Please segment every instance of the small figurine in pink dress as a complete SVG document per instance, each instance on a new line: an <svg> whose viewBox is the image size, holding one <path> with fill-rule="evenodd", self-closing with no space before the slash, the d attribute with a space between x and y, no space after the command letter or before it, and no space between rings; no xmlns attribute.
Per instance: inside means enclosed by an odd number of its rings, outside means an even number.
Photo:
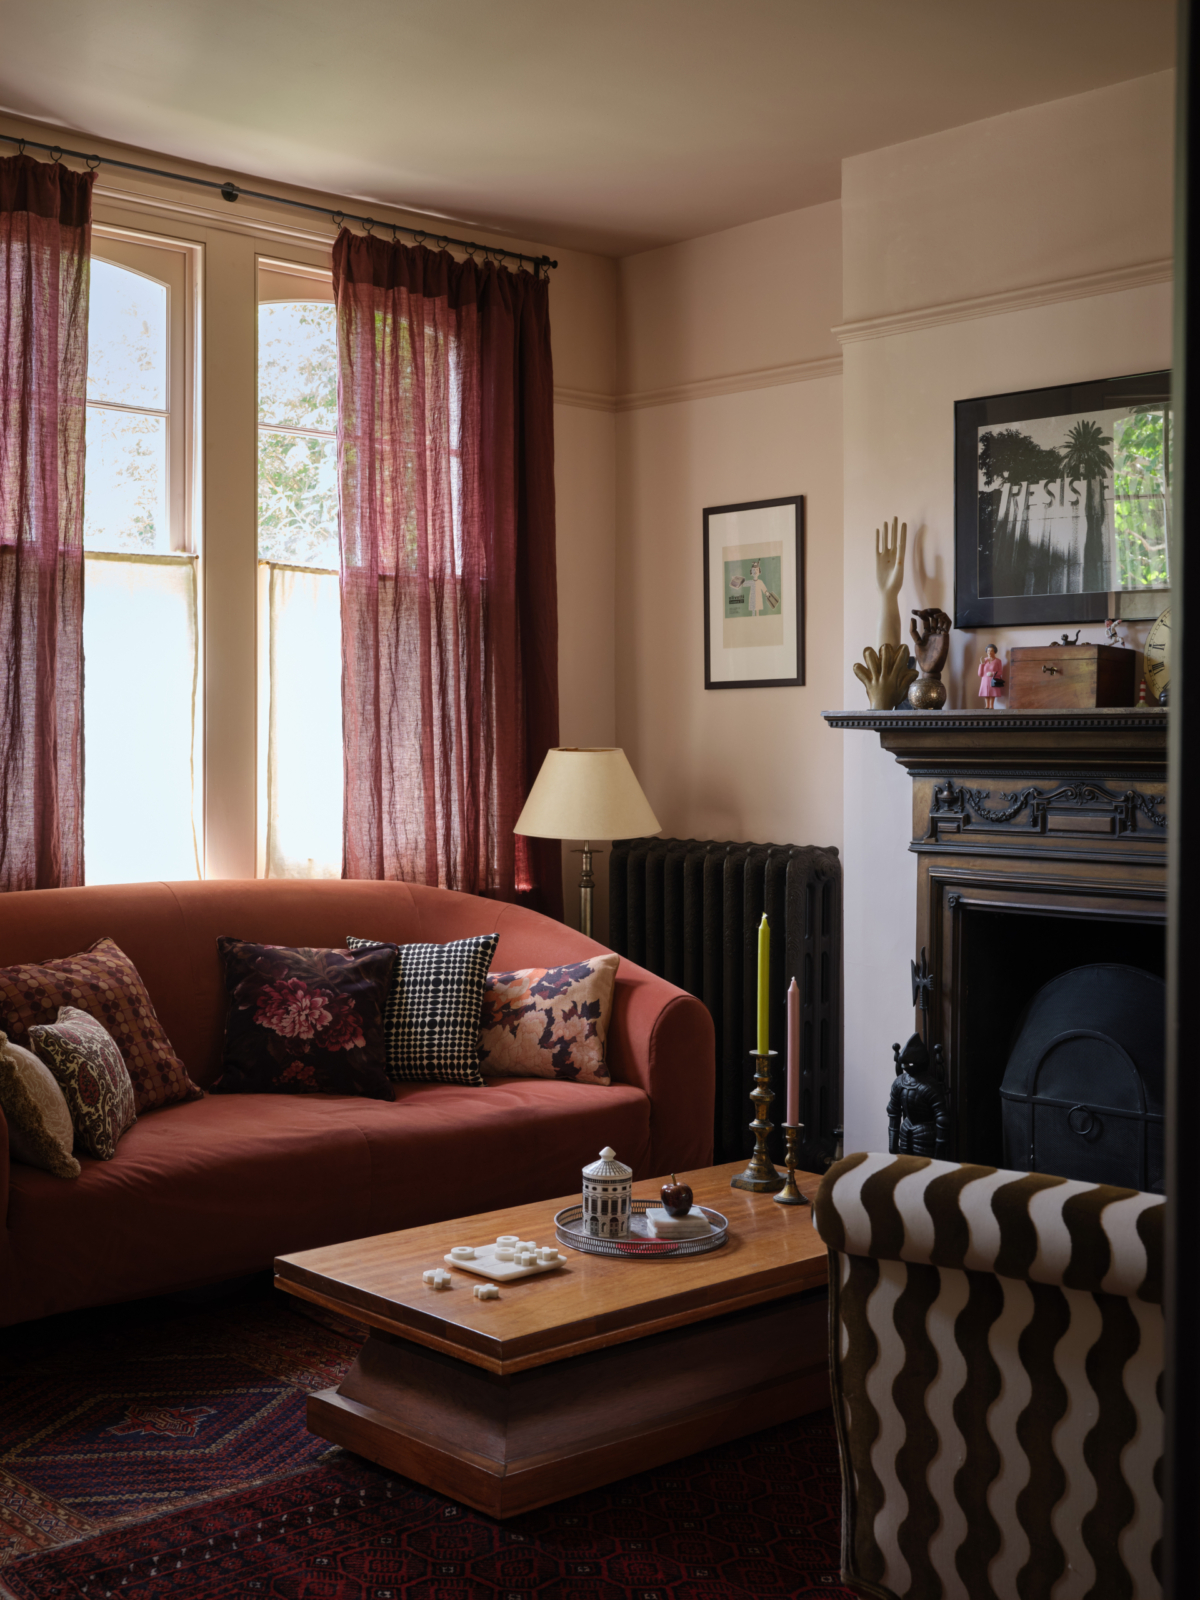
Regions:
<svg viewBox="0 0 1200 1600"><path fill-rule="evenodd" d="M979 697L984 698L987 710L993 710L997 692L1005 686L1002 674L1003 663L1000 659L995 644L989 644L984 655L980 660L978 668L980 679Z"/></svg>

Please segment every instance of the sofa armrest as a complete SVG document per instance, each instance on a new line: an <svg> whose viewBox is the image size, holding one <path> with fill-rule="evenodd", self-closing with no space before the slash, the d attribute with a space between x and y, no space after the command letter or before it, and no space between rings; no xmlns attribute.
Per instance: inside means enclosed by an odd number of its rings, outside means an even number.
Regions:
<svg viewBox="0 0 1200 1600"><path fill-rule="evenodd" d="M712 1160L715 1095L715 1034L711 1015L701 1001L623 958L616 981L608 1044L609 1069L614 1079L642 1088L651 1101L651 1140L647 1171L635 1170L636 1178L650 1177L708 1166Z"/></svg>
<svg viewBox="0 0 1200 1600"><path fill-rule="evenodd" d="M1164 1198L1160 1195L1033 1172L1006 1171L915 1156L857 1153L832 1166L821 1181L814 1207L814 1222L829 1250L846 1255L994 1272L998 1276L1093 1293L1107 1293L1154 1304L1162 1304Z"/></svg>

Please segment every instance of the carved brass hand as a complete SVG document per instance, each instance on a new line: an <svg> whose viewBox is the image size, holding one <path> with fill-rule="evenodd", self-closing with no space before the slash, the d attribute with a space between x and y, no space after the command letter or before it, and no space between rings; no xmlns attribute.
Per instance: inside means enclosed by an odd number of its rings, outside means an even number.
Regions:
<svg viewBox="0 0 1200 1600"><path fill-rule="evenodd" d="M889 710L895 708L909 686L917 678L917 671L908 666L908 650L906 646L884 643L878 652L868 646L863 652L865 664L855 662L852 670L866 689L870 706L877 710Z"/></svg>
<svg viewBox="0 0 1200 1600"><path fill-rule="evenodd" d="M898 518L893 518L890 532L885 518L882 530L876 528L876 574L880 595L879 629L877 643L881 648L885 643L898 647L902 643L898 596L903 580L906 544L907 524L898 524Z"/></svg>
<svg viewBox="0 0 1200 1600"><path fill-rule="evenodd" d="M919 632L916 620L910 621L910 633L915 645L915 656L923 673L935 675L940 672L946 661L949 649L949 632L952 625L951 618L944 612L936 608L913 610L913 618L920 620L921 628Z"/></svg>

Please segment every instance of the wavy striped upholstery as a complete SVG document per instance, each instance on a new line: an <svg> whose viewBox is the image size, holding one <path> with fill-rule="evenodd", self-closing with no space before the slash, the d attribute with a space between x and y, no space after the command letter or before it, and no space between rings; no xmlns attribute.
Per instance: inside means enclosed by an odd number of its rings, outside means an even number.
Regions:
<svg viewBox="0 0 1200 1600"><path fill-rule="evenodd" d="M1163 1198L1136 1191L908 1156L855 1154L832 1166L819 1188L813 1219L830 1252L831 1376L844 1469L843 1578L860 1593L909 1600L1155 1600L1160 1595Z"/></svg>

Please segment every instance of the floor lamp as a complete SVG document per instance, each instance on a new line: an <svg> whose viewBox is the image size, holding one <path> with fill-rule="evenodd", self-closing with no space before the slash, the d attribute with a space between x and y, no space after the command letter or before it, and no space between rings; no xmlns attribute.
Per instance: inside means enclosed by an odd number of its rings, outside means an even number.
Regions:
<svg viewBox="0 0 1200 1600"><path fill-rule="evenodd" d="M625 839L658 833L661 828L621 748L550 748L514 829L514 833L533 837L583 840L580 891L580 931L590 937L593 929L592 839Z"/></svg>

